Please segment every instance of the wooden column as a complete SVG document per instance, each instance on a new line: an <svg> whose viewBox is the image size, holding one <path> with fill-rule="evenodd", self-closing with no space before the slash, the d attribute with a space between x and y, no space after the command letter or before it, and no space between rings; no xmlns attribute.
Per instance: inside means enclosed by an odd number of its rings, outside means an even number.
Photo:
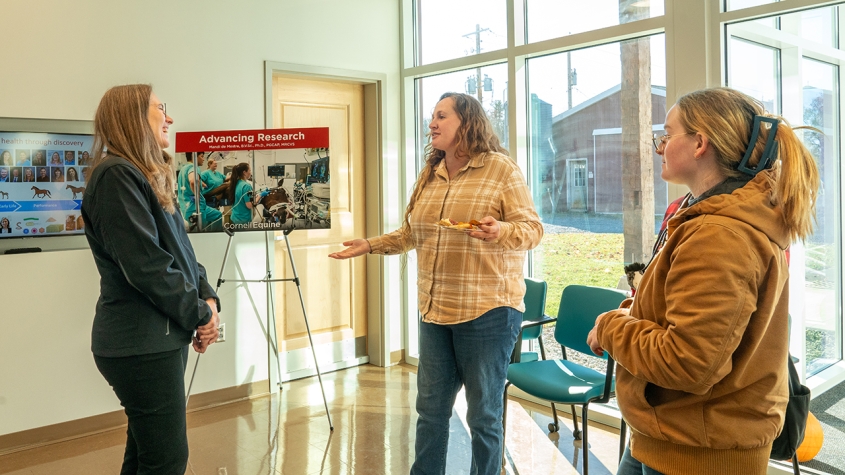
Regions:
<svg viewBox="0 0 845 475"><path fill-rule="evenodd" d="M624 263L648 261L655 238L654 181L652 136L651 69L649 37L621 42L620 46L622 67L621 90L622 166ZM648 17L648 8L635 7L632 0L620 0L620 24Z"/></svg>

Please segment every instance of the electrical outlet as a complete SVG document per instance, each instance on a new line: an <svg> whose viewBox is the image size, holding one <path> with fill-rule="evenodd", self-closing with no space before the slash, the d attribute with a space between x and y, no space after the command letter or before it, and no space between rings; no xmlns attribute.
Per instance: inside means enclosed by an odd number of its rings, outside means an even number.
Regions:
<svg viewBox="0 0 845 475"><path fill-rule="evenodd" d="M227 468L225 467L220 467L222 468L218 468L218 475L228 475L227 472Z"/></svg>
<svg viewBox="0 0 845 475"><path fill-rule="evenodd" d="M224 342L226 339L225 327L225 323L221 323L218 328L219 331L219 335L217 340L215 341L219 343Z"/></svg>

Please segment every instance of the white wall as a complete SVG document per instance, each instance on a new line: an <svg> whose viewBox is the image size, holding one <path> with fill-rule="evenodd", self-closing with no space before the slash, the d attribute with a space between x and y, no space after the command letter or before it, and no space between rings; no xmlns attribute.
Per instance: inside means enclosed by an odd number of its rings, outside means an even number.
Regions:
<svg viewBox="0 0 845 475"><path fill-rule="evenodd" d="M399 134L399 5L393 0L253 0L246 2L196 0L127 2L110 0L28 0L24 2L2 1L3 18L10 24L27 25L15 41L0 40L0 117L90 120L104 91L115 84L149 82L175 121L172 131L264 128L264 60L381 73L387 76L383 133L387 140L383 167L397 169ZM120 409L109 387L96 371L90 352L90 331L99 279L88 249L0 257L0 435L91 416ZM193 394L268 379L268 359L263 330L265 307L263 284L224 284L221 293L224 309L221 317L227 324L227 342L212 347L201 362ZM239 234L224 277L255 279L263 277L265 264L263 234ZM212 281L216 283L226 245L225 235L192 236L199 260L206 265ZM20 246L37 246L37 240L21 240ZM394 336L390 350L400 349ZM386 196L385 202L397 201L398 197Z"/></svg>

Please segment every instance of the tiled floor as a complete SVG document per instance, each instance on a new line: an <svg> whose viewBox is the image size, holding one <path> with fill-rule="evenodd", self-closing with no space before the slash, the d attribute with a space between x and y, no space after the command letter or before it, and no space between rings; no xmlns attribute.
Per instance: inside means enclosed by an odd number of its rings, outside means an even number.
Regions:
<svg viewBox="0 0 845 475"><path fill-rule="evenodd" d="M323 379L334 429L330 432L317 379L313 378L285 383L282 393L189 413L188 432L191 454L187 474L205 475L322 474L407 474L412 463L416 415L413 408L416 391L415 368L403 365L385 368L367 365L324 375ZM523 405L512 401L509 405L508 451L510 463L505 471L510 474L578 474L572 466L573 456L578 458L580 443L571 438L571 420L563 422L560 433L548 435L546 427L551 418L549 409L528 403ZM115 474L119 472L125 438L124 429L6 455L0 457L0 474L19 475L82 475ZM447 474L469 474L470 457L469 436L463 417L465 406L460 396L452 420ZM591 424L590 440L591 450L590 473L596 475L615 473L618 435Z"/></svg>

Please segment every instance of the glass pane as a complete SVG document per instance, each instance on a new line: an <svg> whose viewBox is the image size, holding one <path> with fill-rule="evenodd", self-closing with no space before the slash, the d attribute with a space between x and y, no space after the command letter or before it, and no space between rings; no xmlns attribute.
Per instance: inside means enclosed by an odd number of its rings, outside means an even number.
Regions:
<svg viewBox="0 0 845 475"><path fill-rule="evenodd" d="M835 47L835 39L834 20L835 18L834 7L829 7L801 12L801 29L800 33L801 37L828 47Z"/></svg>
<svg viewBox="0 0 845 475"><path fill-rule="evenodd" d="M508 93L507 74L507 65L503 63L418 79L415 82L417 102L417 153L411 166L419 171L424 158L424 148L428 141L427 132L433 111L441 95L446 92L459 92L471 94L479 98L493 125L494 131L507 149L507 97ZM407 354L416 358L419 353L418 335L419 315L417 309L417 262L415 252L408 253L407 269L408 288L408 341Z"/></svg>
<svg viewBox="0 0 845 475"><path fill-rule="evenodd" d="M507 48L507 20L505 0L416 0L416 13L418 65L431 63Z"/></svg>
<svg viewBox="0 0 845 475"><path fill-rule="evenodd" d="M407 282L407 311L408 318L406 324L407 332L406 351L406 355L414 358L418 358L420 349L419 340L419 327L421 319L418 310L418 278L417 280L418 263L415 249L407 253L406 269L405 274Z"/></svg>
<svg viewBox="0 0 845 475"><path fill-rule="evenodd" d="M737 10L776 2L781 0L725 0L725 10L728 11Z"/></svg>
<svg viewBox="0 0 845 475"><path fill-rule="evenodd" d="M653 131L662 131L666 111L664 34L531 59L527 61L529 100L529 181L536 207L544 224L545 234L541 244L532 252L533 276L548 282L546 314L557 315L562 289L571 283L615 288L624 281L624 265L633 262L647 262L667 203L667 184L660 178L661 159L654 151L651 140ZM603 369L605 361L571 352L570 358L597 369ZM547 358L558 357L551 327L544 330ZM639 110L641 114L626 114L623 119L622 110ZM647 122L638 121L637 116L649 117Z"/></svg>
<svg viewBox="0 0 845 475"><path fill-rule="evenodd" d="M779 50L744 40L731 36L728 47L728 86L741 91L761 101L769 112L780 114L780 95L778 71ZM729 35L733 30L733 24L728 27Z"/></svg>
<svg viewBox="0 0 845 475"><path fill-rule="evenodd" d="M821 130L823 134L805 130L803 136L805 144L817 160L822 180L822 192L817 203L817 225L814 233L804 245L804 275L805 281L804 298L806 342L806 368L810 375L838 361L841 355L841 342L837 337L841 332L841 319L837 318L839 311L838 263L840 259L837 219L840 213L838 196L839 182L839 172L837 147L838 137L838 120L837 67L830 64L802 58L803 90L803 123Z"/></svg>
<svg viewBox="0 0 845 475"><path fill-rule="evenodd" d="M429 123L434 109L441 95L446 92L457 92L471 94L479 98L493 126L494 130L505 148L508 148L507 115L507 66L504 62L500 64L459 71L441 75L427 77L416 80L416 87L420 105L418 111L418 163L422 164L423 156L423 148L428 141L427 136Z"/></svg>
<svg viewBox="0 0 845 475"><path fill-rule="evenodd" d="M534 201L545 227L545 235L541 245L533 251L533 276L549 282L546 313L556 315L561 290L569 283L616 287L624 273L624 265L635 261L643 262L651 258L651 248L667 204L667 185L660 177L661 161L651 145L652 131L661 131L666 111L664 35L649 37L530 59L527 63L530 113L529 136L530 182ZM647 123L623 122L622 110L642 108L650 119ZM640 227L626 225L626 215L635 216L638 223L645 221L654 232L643 234ZM634 184L642 174L653 177L644 190ZM639 87L635 82L644 68L651 80ZM623 71L632 71L623 78Z"/></svg>
<svg viewBox="0 0 845 475"><path fill-rule="evenodd" d="M534 42L607 27L663 15L664 11L664 0L593 0L589 2L589 8L585 8L585 3L581 0L526 0L526 33L528 42Z"/></svg>

